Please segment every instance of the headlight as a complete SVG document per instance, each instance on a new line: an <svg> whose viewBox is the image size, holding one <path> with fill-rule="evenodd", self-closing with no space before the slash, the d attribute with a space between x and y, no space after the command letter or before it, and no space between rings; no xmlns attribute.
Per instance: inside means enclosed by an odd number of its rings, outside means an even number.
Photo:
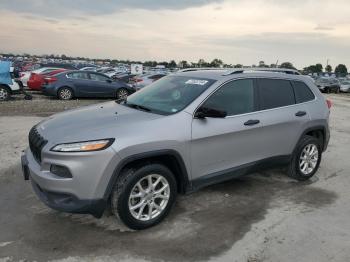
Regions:
<svg viewBox="0 0 350 262"><path fill-rule="evenodd" d="M55 146L51 149L51 151L60 152L82 152L97 151L105 149L111 145L114 141L114 139L104 139L102 140L98 140L82 142L71 143L59 144Z"/></svg>

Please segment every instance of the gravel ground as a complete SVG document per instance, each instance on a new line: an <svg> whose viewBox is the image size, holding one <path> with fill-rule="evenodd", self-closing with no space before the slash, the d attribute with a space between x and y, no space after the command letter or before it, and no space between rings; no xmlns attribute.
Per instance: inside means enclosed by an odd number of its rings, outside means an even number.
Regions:
<svg viewBox="0 0 350 262"><path fill-rule="evenodd" d="M107 99L89 99L89 98L66 101L59 100L55 98L49 97L43 95L39 92L31 91L26 91L33 96L33 100L24 100L24 95L19 95L13 96L11 100L6 102L0 103L0 116L13 116L17 115L24 116L46 116L54 114L54 113L79 107L101 102L110 101Z"/></svg>
<svg viewBox="0 0 350 262"><path fill-rule="evenodd" d="M105 214L100 220L87 215L75 215L59 213L44 206L33 193L29 183L22 180L19 159L21 152L27 145L27 133L31 126L43 119L40 115L45 115L68 108L99 102L94 100L72 101L60 107L53 106L57 101L37 98L33 101L15 101L0 105L0 160L0 261L138 261L294 261L350 261L350 190L350 161L346 161L350 153L350 96L330 95L330 99L334 102L331 115L331 141L322 161L320 169L315 177L311 181L300 183L287 178L281 170L270 170L228 182L206 188L190 195L180 196L174 209L166 220L158 226L144 231L137 232L129 230L122 225L112 216ZM31 105L40 105L41 110L32 109ZM15 109L16 114L9 113L11 108Z"/></svg>

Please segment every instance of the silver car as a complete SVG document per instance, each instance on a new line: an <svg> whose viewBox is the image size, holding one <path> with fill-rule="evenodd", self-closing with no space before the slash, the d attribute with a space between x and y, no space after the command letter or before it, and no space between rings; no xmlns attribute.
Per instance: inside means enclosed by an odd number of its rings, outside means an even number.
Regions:
<svg viewBox="0 0 350 262"><path fill-rule="evenodd" d="M101 217L108 204L112 210L129 228L142 229L153 226L166 217L174 203L178 193L188 193L209 185L227 180L273 166L286 166L288 175L303 182L313 176L319 167L322 153L326 150L330 136L328 125L331 102L326 100L312 81L302 76L270 72L211 70L193 70L167 76L130 96L120 104L113 101L57 114L34 126L29 133L29 146L21 160L25 179L30 179L35 192L41 200L51 208L67 212L92 214L96 217Z"/></svg>

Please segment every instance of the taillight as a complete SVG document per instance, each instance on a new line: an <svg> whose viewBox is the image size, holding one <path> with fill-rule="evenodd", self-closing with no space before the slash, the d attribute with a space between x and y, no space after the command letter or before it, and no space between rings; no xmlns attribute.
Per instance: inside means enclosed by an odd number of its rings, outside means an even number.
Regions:
<svg viewBox="0 0 350 262"><path fill-rule="evenodd" d="M47 77L46 76L45 81L47 84L52 83L58 80L56 77Z"/></svg>
<svg viewBox="0 0 350 262"><path fill-rule="evenodd" d="M31 73L29 79L32 80L33 80L36 74L35 73Z"/></svg>
<svg viewBox="0 0 350 262"><path fill-rule="evenodd" d="M326 98L327 107L330 109L332 107L332 103L331 100L327 99Z"/></svg>

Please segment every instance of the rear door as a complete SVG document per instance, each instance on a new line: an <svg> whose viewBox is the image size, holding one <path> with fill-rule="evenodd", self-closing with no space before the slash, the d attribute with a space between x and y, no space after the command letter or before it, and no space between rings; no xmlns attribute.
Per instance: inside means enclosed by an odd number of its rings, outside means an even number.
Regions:
<svg viewBox="0 0 350 262"><path fill-rule="evenodd" d="M266 146L263 151L265 158L281 156L286 156L291 154L299 138L304 125L309 121L310 117L305 103L296 103L295 94L292 81L281 79L275 79L261 78L257 80L258 87L259 107L261 113L261 119L263 126L261 134L265 140ZM297 81L295 85L296 89L300 87Z"/></svg>
<svg viewBox="0 0 350 262"><path fill-rule="evenodd" d="M74 91L76 96L82 97L86 96L86 93L88 89L89 85L89 77L87 73L82 71L80 72L72 72L67 74L67 81L71 83L75 88L75 90Z"/></svg>

